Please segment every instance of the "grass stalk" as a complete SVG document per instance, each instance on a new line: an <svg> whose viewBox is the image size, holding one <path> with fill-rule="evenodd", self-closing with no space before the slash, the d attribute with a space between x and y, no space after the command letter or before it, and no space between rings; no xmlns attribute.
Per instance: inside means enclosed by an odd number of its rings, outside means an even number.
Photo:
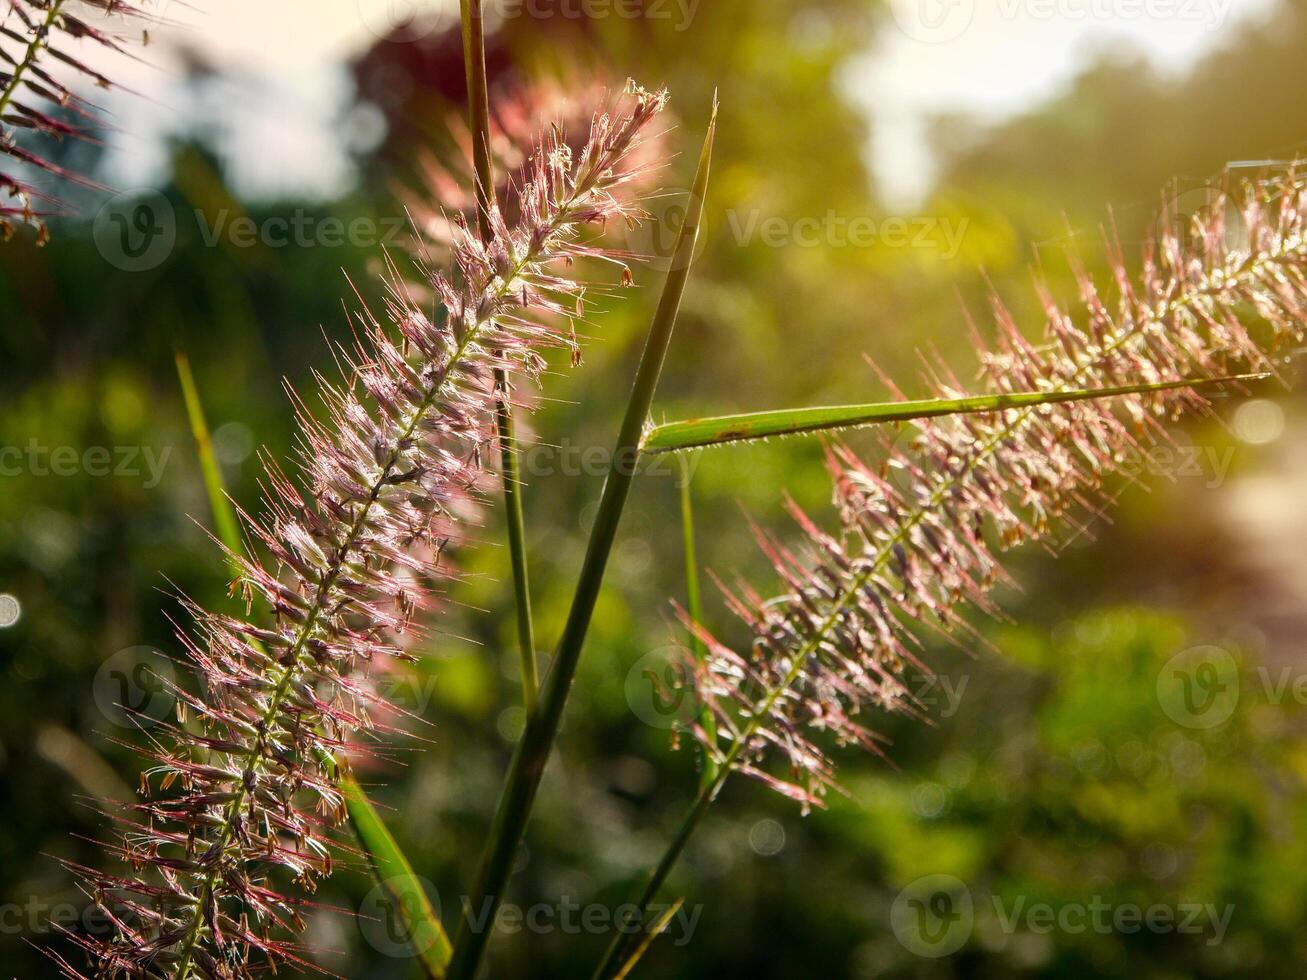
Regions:
<svg viewBox="0 0 1307 980"><path fill-rule="evenodd" d="M686 583L687 611L694 622L703 622L701 595L695 539L691 483L692 468L686 456L682 454L679 458L681 474L680 498ZM711 745L716 739L716 720L711 710L705 705L700 714L700 721ZM706 783L714 777L716 772L716 761L706 751L701 753L701 780ZM692 653L701 662L707 658L706 645L697 633L690 631L689 641Z"/></svg>
<svg viewBox="0 0 1307 980"><path fill-rule="evenodd" d="M664 932L671 921L681 909L684 900L679 898L667 908L646 933L639 944L620 969L614 976L613 980L625 980L630 974L658 936Z"/></svg>
<svg viewBox="0 0 1307 980"><path fill-rule="evenodd" d="M481 0L461 0L460 8L470 132L472 137L476 203L479 228L483 240L488 240L492 235L490 215L495 203L495 190L490 145L488 86L484 41L484 22Z"/></svg>
<svg viewBox="0 0 1307 980"><path fill-rule="evenodd" d="M798 435L877 424L918 420L960 414L985 413L1043 405L1158 392L1187 387L1196 388L1262 380L1270 376L1264 372L1226 377L1178 380L1100 388L1019 392L961 397L777 410L679 421L658 425L648 431L641 447L643 453L655 454L726 445L781 436Z"/></svg>
<svg viewBox="0 0 1307 980"><path fill-rule="evenodd" d="M17 61L10 72L8 80L0 90L0 112L4 112L8 108L21 87L24 77L33 67L42 48L48 45L48 40L66 0L51 0L44 17L29 39L22 58Z"/></svg>
<svg viewBox="0 0 1307 980"><path fill-rule="evenodd" d="M495 369L496 430L500 451L502 488L513 582L520 662L523 705L528 716L534 712L538 693L538 676L526 546L521 482L509 383L504 370ZM483 241L488 241L493 234L490 215L495 206L495 187L490 142L488 87L485 58L484 25L481 0L461 0L460 7L469 110L469 126L472 138L476 206L479 232Z"/></svg>
<svg viewBox="0 0 1307 980"><path fill-rule="evenodd" d="M702 784L694 804L653 870L635 904L638 910L639 921L643 922L647 909L652 902L715 798L716 794L731 772L731 765L735 759L728 759L717 770L713 777ZM618 929L603 958L592 975L592 980L604 980L612 974L624 949L628 948L630 936Z"/></svg>
<svg viewBox="0 0 1307 980"><path fill-rule="evenodd" d="M615 447L569 614L536 713L530 716L513 759L471 894L462 912L448 974L451 980L469 980L475 975L489 938L488 930L473 927L472 916L487 924L493 923L519 849L543 772L556 736L633 477L641 439L675 324L700 226L716 122L716 101L671 266L653 319Z"/></svg>
<svg viewBox="0 0 1307 980"><path fill-rule="evenodd" d="M514 422L508 396L506 392L496 402L496 424L501 453L501 472L515 600L523 705L528 716L535 712L539 686L533 618L530 595L518 451L515 440ZM502 372L496 372L496 383L506 385Z"/></svg>

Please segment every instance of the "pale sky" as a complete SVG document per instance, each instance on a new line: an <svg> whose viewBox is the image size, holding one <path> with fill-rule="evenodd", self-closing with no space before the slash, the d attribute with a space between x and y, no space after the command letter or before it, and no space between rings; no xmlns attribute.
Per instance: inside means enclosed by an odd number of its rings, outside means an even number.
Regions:
<svg viewBox="0 0 1307 980"><path fill-rule="evenodd" d="M438 27L457 18L457 0L154 0L169 25L152 29L151 67L133 67L126 82L149 98L115 100L121 130L110 173L121 188L149 182L160 163L156 135L196 117L213 121L236 166L233 176L244 191L265 194L292 193L331 195L348 186L352 178L342 144L341 112L350 94L340 63L416 11L427 12ZM889 200L907 207L930 187L934 169L923 135L930 116L944 111L997 120L1038 103L1056 92L1103 46L1133 45L1165 70L1183 70L1202 54L1229 38L1242 20L1264 15L1276 0L889 0L891 13L874 47L849 70L848 92L876 116L877 137L868 159ZM224 84L197 106L170 83L179 75L167 52L171 40L186 43L240 80Z"/></svg>
<svg viewBox="0 0 1307 980"><path fill-rule="evenodd" d="M1275 0L889 0L891 16L872 50L849 74L849 91L875 115L877 131L870 162L889 200L908 206L929 189L934 171L923 133L931 115L957 112L994 121L1045 101L1074 78L1098 50L1128 48L1144 52L1161 70L1184 71L1201 55L1228 40L1244 20L1264 16L1275 7Z"/></svg>
<svg viewBox="0 0 1307 980"><path fill-rule="evenodd" d="M150 29L149 65L126 66L116 60L113 77L123 86L149 96L147 101L124 95L114 100L120 133L113 143L122 150L111 157L109 174L119 188L149 184L161 165L157 135L199 118L217 127L233 167L232 176L243 191L269 195L284 193L331 196L347 187L352 179L341 138L341 116L350 99L349 83L341 63L417 13L433 31L458 20L458 0L154 0L149 9L158 13L161 22ZM179 44L195 50L234 79L197 104L171 84L181 75L170 49Z"/></svg>

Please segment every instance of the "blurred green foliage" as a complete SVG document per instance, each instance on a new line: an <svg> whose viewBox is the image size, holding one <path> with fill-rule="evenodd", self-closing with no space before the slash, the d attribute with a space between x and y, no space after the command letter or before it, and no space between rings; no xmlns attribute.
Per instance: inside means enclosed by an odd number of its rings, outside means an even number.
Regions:
<svg viewBox="0 0 1307 980"><path fill-rule="evenodd" d="M1307 889L1301 713L1266 696L1263 669L1294 668L1302 612L1268 611L1269 583L1213 504L1231 488L1147 477L1158 493L1125 487L1117 521L1053 557L1022 551L1005 605L1016 624L980 623L993 646L970 657L944 647L929 654L943 679L922 685L933 724L887 718L891 761L844 759L848 798L807 819L754 784L730 784L671 884L700 915L687 945L674 930L647 955L643 977L855 976L1297 977ZM382 43L359 62L360 98L377 101L392 125L386 142L359 167L366 179L341 201L239 201L203 129L173 145L164 194L180 218L177 248L157 270L125 274L102 260L87 220L59 222L45 250L20 239L0 249L0 445L76 448L73 476L41 475L29 463L0 478L0 589L21 602L21 619L0 632L0 903L0 958L15 976L47 975L49 967L22 941L51 942L48 927L27 930L27 914L82 902L52 856L93 863L108 821L80 798L129 795L140 760L118 741L140 738L107 718L96 670L117 651L145 645L172 652L173 592L227 604L225 567L202 529L208 511L173 367L175 347L190 355L231 491L244 503L257 498L257 446L280 458L294 450L283 377L301 391L332 364L324 339L349 337L341 296L377 302L378 247L207 247L193 216L393 218L397 184L412 184L416 147L440 141L459 84L435 38L432 55ZM492 38L492 69L628 75L670 86L679 121L664 185L682 187L715 86L724 104L705 249L689 289L656 411L668 417L880 398L884 389L858 355L865 351L913 393L918 348L934 344L968 368L962 305L983 311L988 278L1033 331L1039 322L1026 270L1037 259L1060 296L1073 294L1063 247L1076 244L1099 273L1098 229L1110 205L1127 251L1147 233L1162 188L1177 175L1217 173L1227 160L1292 155L1307 126L1307 27L1297 0L1270 27L1245 30L1183 78L1160 77L1129 55L1112 55L1032 113L987 130L955 118L936 128L944 175L920 214L969 222L956 258L917 248L779 248L735 239L731 217L888 216L861 161L876 128L848 103L846 71L887 26L883 9L849 0L701 5L691 29L612 19L554 35L514 21ZM670 731L642 722L629 701L631 665L671 641L667 598L682 596L675 465L636 484L560 741L514 885L514 904L621 902L695 789L693 753L669 751ZM419 668L394 693L430 724L392 766L361 773L416 867L430 879L448 922L470 875L521 718L507 558L495 517L458 559L464 574ZM528 427L544 447L525 468L538 633L546 649L560 630L599 487L583 451L611 443L659 274L636 269L637 289L608 304L579 370L561 363ZM782 489L819 514L829 494L817 442L790 440L701 455L693 477L701 559L720 574L770 582L740 510L779 528ZM1221 942L1202 934L1003 930L1003 915L1040 903L1062 908L1100 896L1107 904L1234 905ZM1158 674L1176 653L1198 644L1222 644L1237 659L1244 695L1229 720L1207 730L1177 725L1158 698ZM957 952L939 960L917 956L892 929L894 899L915 879L955 875L973 897L974 926ZM607 937L556 931L504 934L492 945L491 977L586 976ZM315 913L306 940L329 970L351 977L409 978L415 967L347 913ZM1208 422L1182 438L1234 458L1235 474L1259 474L1270 458ZM355 861L319 897L325 906L364 908L372 883ZM137 447L136 473L90 476L84 450ZM165 461L156 486L144 466L144 448ZM708 616L730 629L709 589Z"/></svg>

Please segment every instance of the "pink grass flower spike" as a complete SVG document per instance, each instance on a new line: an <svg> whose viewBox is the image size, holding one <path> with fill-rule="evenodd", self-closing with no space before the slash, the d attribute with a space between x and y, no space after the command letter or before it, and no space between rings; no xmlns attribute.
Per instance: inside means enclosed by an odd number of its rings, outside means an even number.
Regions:
<svg viewBox="0 0 1307 980"><path fill-rule="evenodd" d="M107 850L124 860L129 871L74 868L115 930L109 939L74 934L100 977L245 978L280 960L308 966L290 935L302 927L303 895L332 870L333 830L345 815L335 780L351 739L373 730L369 709L377 706L364 681L371 665L406 657L415 614L432 603L424 580L448 577L440 551L480 495L486 444L493 434L494 370L535 377L543 363L540 351L574 342L559 318L574 315L583 284L574 278L573 259L605 252L578 237L583 226L640 218L639 208L622 198L644 132L666 97L630 86L611 110L595 114L583 150L573 157L553 133L543 136L523 176L521 218L511 229L496 214L490 243L465 233L454 244L450 270L426 274L445 315L428 316L401 285L393 285L383 318L360 314L356 348L344 352L346 385L321 384L326 413L319 421L299 402L303 490L271 462L267 468L264 519L246 524L263 561L240 560L239 586L249 603L270 609L269 623L191 609L197 626L182 642L202 681L203 695L178 691L180 723L163 728L142 783L147 800L123 808L124 834Z"/></svg>

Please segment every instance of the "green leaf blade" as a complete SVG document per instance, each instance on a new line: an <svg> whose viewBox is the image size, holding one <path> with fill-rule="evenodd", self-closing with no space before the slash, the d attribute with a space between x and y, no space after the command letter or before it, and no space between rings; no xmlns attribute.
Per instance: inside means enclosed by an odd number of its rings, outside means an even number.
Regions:
<svg viewBox="0 0 1307 980"><path fill-rule="evenodd" d="M340 786L353 829L377 881L404 922L406 937L428 977L438 980L443 977L452 953L451 944L419 878L359 784L351 776L341 775Z"/></svg>
<svg viewBox="0 0 1307 980"><path fill-rule="evenodd" d="M227 496L219 464L214 453L210 431L188 359L184 353L177 351L175 355L176 366L192 435L195 441L203 479L218 539L233 553L242 554L244 550L235 509Z"/></svg>

